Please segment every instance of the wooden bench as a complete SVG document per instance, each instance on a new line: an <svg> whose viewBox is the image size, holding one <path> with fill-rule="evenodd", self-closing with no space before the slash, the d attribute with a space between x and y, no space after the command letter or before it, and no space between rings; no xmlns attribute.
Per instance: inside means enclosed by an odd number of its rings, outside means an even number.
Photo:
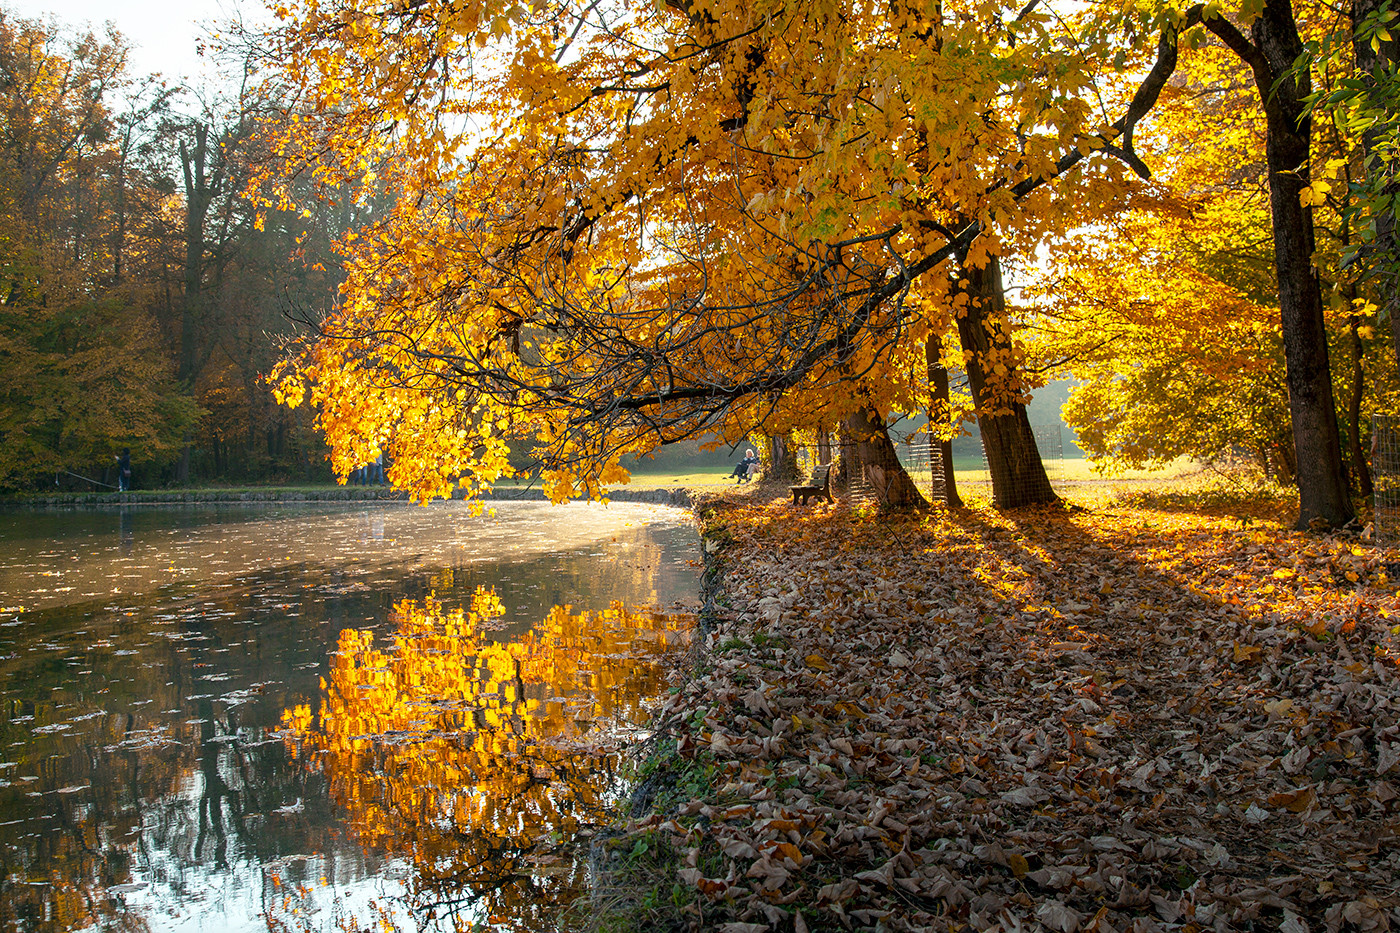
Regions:
<svg viewBox="0 0 1400 933"><path fill-rule="evenodd" d="M793 497L794 504L799 504L799 497L804 506L810 497L825 497L828 502L835 502L830 490L830 482L831 464L825 464L815 468L810 482L803 485L794 485L790 487Z"/></svg>

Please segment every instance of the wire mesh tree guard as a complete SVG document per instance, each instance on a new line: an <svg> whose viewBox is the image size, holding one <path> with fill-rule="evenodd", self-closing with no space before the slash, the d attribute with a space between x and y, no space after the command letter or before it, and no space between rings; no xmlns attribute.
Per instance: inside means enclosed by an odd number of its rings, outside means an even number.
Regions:
<svg viewBox="0 0 1400 933"><path fill-rule="evenodd" d="M1388 416L1372 416L1371 462L1373 487L1373 531L1376 541L1394 541L1400 538L1400 419Z"/></svg>

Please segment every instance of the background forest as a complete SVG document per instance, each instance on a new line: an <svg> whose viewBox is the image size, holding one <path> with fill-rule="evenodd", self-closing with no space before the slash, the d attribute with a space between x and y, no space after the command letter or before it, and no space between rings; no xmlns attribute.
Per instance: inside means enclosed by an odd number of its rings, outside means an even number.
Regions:
<svg viewBox="0 0 1400 933"><path fill-rule="evenodd" d="M337 473L387 453L420 496L488 482L534 457L555 497L596 491L636 455L706 436L737 444L762 435L776 475L794 441L836 451L863 473L873 466L892 504L917 499L888 445L888 423L909 414L945 441L975 423L986 446L999 505L1052 501L1025 412L1031 392L1053 379L1075 380L1064 414L1085 453L1109 467L1242 457L1284 484L1304 473L1302 513L1340 524L1371 490L1367 447L1373 416L1393 413L1396 162L1395 14L1387 0L1339 8L1281 3L1081 9L909 6L892 25L875 8L804 17L668 5L612 20L600 7L386 6L348 2L281 9L282 25L220 46L229 81L217 94L130 74L123 42L0 13L0 489L109 480L114 452L129 446L145 483L328 480L327 432ZM310 340L287 349L296 321L311 325Z"/></svg>
<svg viewBox="0 0 1400 933"><path fill-rule="evenodd" d="M128 50L119 36L72 32L59 22L26 20L0 10L0 443L0 489L95 488L72 473L115 485L115 454L129 446L138 486L197 481L324 481L331 478L324 447L306 414L278 407L263 380L279 352L279 340L291 327L287 312L325 312L334 300L341 272L331 242L364 220L371 207L319 202L315 210L267 212L261 222L243 192L260 154L253 129L261 122L278 119L278 105L245 79L216 94L128 71Z"/></svg>

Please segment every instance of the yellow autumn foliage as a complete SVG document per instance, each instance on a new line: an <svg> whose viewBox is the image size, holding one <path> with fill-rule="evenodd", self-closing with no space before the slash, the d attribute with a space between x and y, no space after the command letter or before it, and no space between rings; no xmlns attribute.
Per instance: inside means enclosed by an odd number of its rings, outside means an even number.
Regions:
<svg viewBox="0 0 1400 933"><path fill-rule="evenodd" d="M602 816L619 781L619 740L647 721L649 704L663 689L660 654L688 637L688 619L614 606L601 612L575 613L560 605L517 641L498 641L492 636L505 610L493 592L479 589L468 607L450 609L435 600L399 602L395 610L396 632L381 646L372 630L343 630L317 711L306 703L283 712L289 749L327 777L333 802L345 809L351 832L366 849L403 856L414 865L414 894L428 899L463 886L489 910L515 917L529 930L528 919L572 896L572 878L532 871L529 856L538 844Z"/></svg>

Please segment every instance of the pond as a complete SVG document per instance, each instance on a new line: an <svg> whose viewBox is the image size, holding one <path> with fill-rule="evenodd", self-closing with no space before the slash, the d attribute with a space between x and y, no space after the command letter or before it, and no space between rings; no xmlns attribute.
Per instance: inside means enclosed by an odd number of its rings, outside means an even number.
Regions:
<svg viewBox="0 0 1400 933"><path fill-rule="evenodd" d="M664 655L687 643L698 578L697 538L679 510L658 506L505 502L478 516L466 504L440 502L425 508L398 503L242 505L0 513L0 931L118 930L317 930L384 922L405 929L539 929L584 889L585 869L566 858L542 855L538 841L568 839L626 793L618 750L641 730L665 686Z"/></svg>

